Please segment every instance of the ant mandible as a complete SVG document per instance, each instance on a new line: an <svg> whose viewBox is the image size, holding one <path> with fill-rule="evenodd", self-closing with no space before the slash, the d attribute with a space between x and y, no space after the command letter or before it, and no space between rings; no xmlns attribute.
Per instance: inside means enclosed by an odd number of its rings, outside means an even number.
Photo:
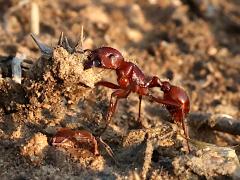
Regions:
<svg viewBox="0 0 240 180"><path fill-rule="evenodd" d="M187 142L188 152L190 150L187 133L184 121L185 117L189 113L190 109L190 103L189 98L187 94L182 88L172 85L166 81L162 81L156 76L151 77L145 76L143 72L138 68L138 66L131 62L125 61L121 53L117 50L113 48L109 47L101 47L94 50L84 50L90 52L89 58L84 65L84 70L94 67L109 69L115 70L116 72L118 85L110 82L104 81L97 82L95 85L98 86L104 86L113 89L117 89L111 94L110 103L106 118L106 125L100 134L104 133L108 126L115 111L119 99L127 98L130 93L133 92L137 93L139 96L139 107L138 122L140 121L141 109L141 105L142 97L145 96L151 100L165 105L167 109L171 115L175 123L181 123ZM149 88L159 87L163 93L163 97L155 97L149 92Z"/></svg>

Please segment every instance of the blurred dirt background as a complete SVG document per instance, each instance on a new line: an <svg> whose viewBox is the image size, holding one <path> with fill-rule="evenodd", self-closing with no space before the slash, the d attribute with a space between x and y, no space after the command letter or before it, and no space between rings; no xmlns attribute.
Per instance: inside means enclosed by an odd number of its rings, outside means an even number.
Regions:
<svg viewBox="0 0 240 180"><path fill-rule="evenodd" d="M152 179L197 179L216 176L216 178L232 178L215 171L208 173L200 173L189 166L189 171L181 170L181 159L185 153L182 148L183 140L178 139L175 131L176 127L167 121L163 121L168 115L164 108L160 105L143 100L142 109L142 119L145 126L149 128L148 135L157 134L158 143L144 139L146 132L135 128L138 109L138 96L132 93L127 100L121 100L116 113L110 126L104 134L103 138L113 150L118 160L118 165L100 146L100 156L74 149L58 148L49 145L49 140L59 127L67 127L73 129L85 129L95 134L104 124L104 119L112 90L101 88L85 89L75 82L72 76L63 76L61 80L50 73L61 74L59 70L51 70L51 62L40 70L35 68L32 72L37 73L43 70L44 78L39 78L42 74L31 79L24 77L22 85L14 83L4 75L0 80L1 89L0 106L0 169L1 179L135 179L143 178ZM188 92L191 102L191 112L198 112L224 115L240 121L240 1L236 0L123 0L116 1L112 0L62 0L48 1L35 1L39 5L40 13L40 30L39 39L50 46L55 47L62 31L70 38L70 44L74 45L78 42L82 26L84 26L84 49L91 49L103 46L111 46L121 51L126 59L136 62L145 74L156 75L163 79L169 79L172 83L182 87ZM17 52L26 55L27 59L35 62L39 60L40 53L30 36L30 1L0 0L0 58L15 56ZM190 138L222 146L234 146L239 144L240 140L239 136L200 127L190 130ZM64 55L64 59L69 59L69 54L61 49L57 49L53 59L58 59L59 53ZM113 82L116 81L114 72L108 71L103 78Z"/></svg>

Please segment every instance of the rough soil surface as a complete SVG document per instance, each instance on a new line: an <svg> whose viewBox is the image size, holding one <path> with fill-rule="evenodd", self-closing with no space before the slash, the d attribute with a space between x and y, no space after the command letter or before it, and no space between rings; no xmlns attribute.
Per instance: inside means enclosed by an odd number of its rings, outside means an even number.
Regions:
<svg viewBox="0 0 240 180"><path fill-rule="evenodd" d="M138 108L138 98L137 94L131 94L128 99L120 101L112 122L101 138L113 149L115 160L110 156L103 144L99 143L100 155L96 156L86 148L66 147L57 147L51 146L50 140L56 133L58 129L64 127L77 130L84 129L96 135L105 125L105 117L112 90L100 87L94 87L94 83L102 79L116 83L116 77L113 71L94 69L83 71L83 63L87 57L79 52L70 53L65 49L56 45L61 31L70 38L69 42L72 47L78 42L82 24L84 28L84 49L92 49L102 46L110 46L120 50L126 59L135 62L147 75L156 75L163 79L168 79L174 84L182 87L188 92L191 102L191 113L197 112L228 116L240 121L240 4L238 0L227 1L223 0L164 0L116 1L110 0L94 1L88 0L80 1L74 0L37 1L39 5L41 18L39 39L46 44L53 47L51 55L47 58L40 55L40 51L30 37L30 5L19 6L19 1L0 1L0 65L1 69L0 86L0 171L1 179L141 179L209 179L240 178L239 151L240 136L214 131L200 125L196 127L189 127L190 143L193 150L190 154L186 153L186 143L180 128L169 122L169 115L163 106L143 98L142 109L142 121L145 128L138 128L137 118ZM16 53L24 54L33 64L28 71L23 74L22 84L15 83L11 78L11 69L8 64L4 66L6 60L16 55ZM160 91L156 90L155 94L162 95ZM82 86L84 82L89 88Z"/></svg>

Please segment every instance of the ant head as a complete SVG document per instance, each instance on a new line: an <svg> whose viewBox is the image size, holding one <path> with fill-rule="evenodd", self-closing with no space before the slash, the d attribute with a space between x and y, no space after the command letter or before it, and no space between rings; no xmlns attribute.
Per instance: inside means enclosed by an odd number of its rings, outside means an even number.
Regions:
<svg viewBox="0 0 240 180"><path fill-rule="evenodd" d="M90 56L90 60L85 63L84 65L84 69L88 69L93 67L97 67L109 69L117 69L124 61L124 59L121 53L117 50L113 48L109 47L102 47L97 49L96 49L91 52Z"/></svg>
<svg viewBox="0 0 240 180"><path fill-rule="evenodd" d="M161 90L164 92L166 92L170 91L171 87L171 84L167 81L163 81L161 86Z"/></svg>

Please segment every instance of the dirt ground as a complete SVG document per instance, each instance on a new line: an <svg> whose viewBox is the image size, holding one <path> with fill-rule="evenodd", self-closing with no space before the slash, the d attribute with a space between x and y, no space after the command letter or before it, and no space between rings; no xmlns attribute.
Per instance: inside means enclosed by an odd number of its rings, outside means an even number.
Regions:
<svg viewBox="0 0 240 180"><path fill-rule="evenodd" d="M40 33L38 37L41 41L55 49L49 58L43 57L30 35L30 3L21 6L17 0L0 1L0 64L17 53L24 54L28 60L34 62L29 71L23 73L22 85L11 81L11 71L4 72L0 78L0 171L1 179L140 179L234 179L240 178L239 154L240 133L233 135L203 127L189 127L189 134L192 141L191 146L195 151L187 155L185 141L180 134L180 128L169 122L169 115L163 106L143 98L142 107L142 120L145 128L141 129L137 128L138 96L132 93L129 98L120 101L112 122L101 138L111 147L115 155L115 160L109 155L103 145L99 143L100 155L96 156L89 150L85 148L79 148L55 147L50 145L51 138L59 128L64 127L76 130L84 129L94 134L104 127L109 100L112 90L100 87L93 87L93 84L102 78L113 82L117 79L113 71L92 70L87 72L83 71L82 63L86 58L83 54L67 52L64 48L56 46L60 33L64 32L69 38L70 45L74 46L78 42L82 26L84 26L84 49L92 49L103 46L110 46L120 50L126 59L135 62L147 75L156 75L162 79L169 79L173 84L183 87L188 93L191 103L191 113L199 112L207 114L227 116L240 121L240 2L236 0L141 0L137 1L131 0L75 0L35 1L39 4L40 12ZM200 141L208 143L200 147L195 144ZM93 88L82 87L82 81ZM223 150L231 154L231 159L227 154L227 161ZM157 95L162 96L161 91L156 91Z"/></svg>

